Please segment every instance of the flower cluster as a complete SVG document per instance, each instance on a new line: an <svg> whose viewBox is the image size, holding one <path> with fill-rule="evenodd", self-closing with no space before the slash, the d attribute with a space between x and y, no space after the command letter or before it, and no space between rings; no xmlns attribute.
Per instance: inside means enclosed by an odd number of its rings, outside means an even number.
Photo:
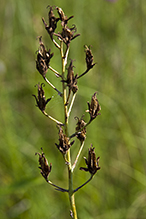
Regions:
<svg viewBox="0 0 146 219"><path fill-rule="evenodd" d="M68 168L68 189L62 188L58 186L51 182L48 178L52 168L52 164L48 165L48 162L43 152L41 153L35 153L39 155L39 166L42 175L49 184L55 187L56 190L63 192L67 192L69 196L69 200L71 201L71 214L73 218L78 218L74 215L76 214L75 209L74 200L73 194L89 182L93 177L96 172L100 169L99 164L99 157L96 158L95 149L92 144L88 151L88 158L84 157L86 165L86 167L80 167L80 169L88 172L91 174L89 179L84 183L80 186L73 190L73 172L75 168L80 155L85 144L87 129L88 125L100 114L101 106L100 108L99 102L96 96L97 92L94 93L91 98L91 103L87 102L88 106L88 110L85 111L89 113L88 123L83 120L84 115L80 117L77 116L73 117L77 120L75 127L72 127L75 133L69 135L70 130L69 129L73 124L69 125L71 112L77 93L79 84L78 79L82 77L94 67L96 63L94 63L93 59L93 55L90 46L85 45L85 60L86 64L85 71L80 74L74 72L73 58L72 60L71 58L68 64L68 55L70 50L70 44L73 39L77 38L80 34L76 34L76 26L69 27L68 22L74 16L67 17L61 8L53 6L49 6L48 21L48 25L43 17L42 19L45 27L52 41L59 51L61 57L62 65L62 70L63 71L59 72L51 66L51 60L54 55L51 51L51 49L47 50L42 40L42 36L39 37L39 48L37 52L36 64L36 68L47 84L57 92L62 100L62 104L64 113L64 122L58 120L50 115L48 115L46 111L46 107L47 103L52 99L50 98L46 99L44 90L43 89L44 83L38 84L36 85L38 91L37 96L33 95L36 101L36 105L45 116L51 120L56 123L58 130L59 142L55 144L57 148L61 153L66 164ZM60 80L62 90L58 89L54 85L46 75L48 69L53 72L57 76L57 80ZM71 154L72 150L75 141L76 140L71 141L71 138L75 138L80 147L77 147L78 151L73 164ZM61 24L61 28L60 32L56 33L59 22Z"/></svg>
<svg viewBox="0 0 146 219"><path fill-rule="evenodd" d="M53 35L55 35L65 43L68 49L70 42L78 36L81 34L78 34L74 35L74 34L76 31L76 27L74 26L71 28L70 29L67 25L68 21L69 20L74 17L72 16L71 16L68 18L64 13L62 9L58 7L55 7L59 15L58 19L57 16L56 18L53 12L53 7L49 6L50 8L49 15L48 13L49 20L49 24L48 26L43 17L42 19L46 29L50 36L53 41ZM56 27L57 29L57 24L59 20L61 21L62 31L61 33L55 33Z"/></svg>

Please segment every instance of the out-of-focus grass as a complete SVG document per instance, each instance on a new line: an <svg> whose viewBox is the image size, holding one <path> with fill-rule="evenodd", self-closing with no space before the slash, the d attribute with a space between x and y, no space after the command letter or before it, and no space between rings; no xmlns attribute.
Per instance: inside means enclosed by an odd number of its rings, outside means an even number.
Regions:
<svg viewBox="0 0 146 219"><path fill-rule="evenodd" d="M94 60L97 64L90 73L78 81L79 90L74 109L71 115L75 125L74 116L82 116L87 108L87 102L95 91L99 92L98 98L102 108L101 115L87 128L87 138L83 154L87 156L87 149L91 143L95 146L97 155L101 156L100 161L101 169L90 183L76 194L76 201L79 218L122 219L138 219L145 218L146 212L146 141L145 137L146 125L145 121L146 79L145 74L146 66L145 62L146 54L146 46L145 42L146 36L146 9L144 0L122 1L118 0L114 3L105 0L95 1L58 1L27 1L10 0L1 2L0 13L0 79L1 83L0 90L1 98L0 119L0 214L2 219L11 218L37 218L68 218L69 210L69 204L66 194L59 193L49 186L42 178L37 167L37 157L33 155L43 147L47 158L53 165L53 169L50 175L52 181L58 185L67 187L66 176L66 170L61 156L54 145L58 140L57 132L55 124L43 117L36 107L32 94L36 94L35 84L43 80L35 69L35 52L38 47L37 35L43 35L46 44L54 53L51 65L59 70L59 55L57 49L52 45L42 24L41 17L47 18L47 4L56 5L62 8L68 16L74 15L73 23L75 23L81 36L72 42L70 58L75 59L75 72L79 73L83 71L85 67L83 44L93 45ZM58 119L62 119L61 100L50 88L45 86L46 96L54 96L53 100L48 105L48 111ZM77 168L74 177L76 187L89 178L87 173L81 172ZM84 165L83 158L78 165ZM50 81L54 78L50 72ZM55 81L56 85L59 86L59 81ZM89 119L87 114L84 119ZM73 132L75 127L70 127Z"/></svg>

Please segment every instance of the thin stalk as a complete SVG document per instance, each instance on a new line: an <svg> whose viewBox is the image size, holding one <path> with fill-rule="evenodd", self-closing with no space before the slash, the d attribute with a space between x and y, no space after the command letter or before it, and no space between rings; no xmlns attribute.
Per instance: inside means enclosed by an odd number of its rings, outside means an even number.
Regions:
<svg viewBox="0 0 146 219"><path fill-rule="evenodd" d="M55 46L59 49L60 49L60 45L53 39L52 40Z"/></svg>
<svg viewBox="0 0 146 219"><path fill-rule="evenodd" d="M66 67L67 61L69 51L69 47L66 49L65 55L64 59L65 57L64 64Z"/></svg>
<svg viewBox="0 0 146 219"><path fill-rule="evenodd" d="M68 192L69 191L65 189L58 186L54 184L49 180L50 181L47 181L49 184L56 188L56 190L64 192Z"/></svg>
<svg viewBox="0 0 146 219"><path fill-rule="evenodd" d="M64 126L64 124L54 118L46 113L45 111L42 111L43 114L50 119L55 122L59 125Z"/></svg>
<svg viewBox="0 0 146 219"><path fill-rule="evenodd" d="M49 69L54 72L57 77L63 77L58 73L60 72L58 72L50 66L49 65Z"/></svg>
<svg viewBox="0 0 146 219"><path fill-rule="evenodd" d="M84 146L84 142L86 141L83 141L80 148L75 160L74 164L72 166L72 172L73 172L77 162L81 153Z"/></svg>
<svg viewBox="0 0 146 219"><path fill-rule="evenodd" d="M72 109L73 104L76 96L76 93L74 93L72 98L68 112L68 116L69 118L70 113Z"/></svg>
<svg viewBox="0 0 146 219"><path fill-rule="evenodd" d="M90 69L87 69L86 71L77 77L77 79L78 79L86 74Z"/></svg>
<svg viewBox="0 0 146 219"><path fill-rule="evenodd" d="M84 186L89 182L92 180L93 176L92 174L91 177L83 184L74 190L74 193Z"/></svg>
<svg viewBox="0 0 146 219"><path fill-rule="evenodd" d="M62 93L49 81L45 76L44 79L54 90L58 92L58 96L59 94L62 98Z"/></svg>

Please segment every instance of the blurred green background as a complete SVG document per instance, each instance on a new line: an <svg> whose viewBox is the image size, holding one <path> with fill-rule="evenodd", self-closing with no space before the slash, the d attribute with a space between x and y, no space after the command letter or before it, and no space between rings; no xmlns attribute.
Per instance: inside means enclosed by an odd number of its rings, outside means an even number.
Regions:
<svg viewBox="0 0 146 219"><path fill-rule="evenodd" d="M87 156L87 150L91 143L95 146L96 153L100 158L101 169L90 183L76 193L76 202L79 219L141 219L146 217L146 140L145 136L146 128L146 114L145 110L146 104L146 21L146 5L144 0L119 0L115 1L101 0L81 0L61 0L40 1L28 0L9 0L1 2L0 13L0 116L0 214L2 219L12 218L17 219L41 219L69 218L69 203L67 195L56 191L46 183L39 173L38 164L38 158L34 155L43 147L46 156L53 166L50 176L51 181L67 189L67 171L61 155L55 146L55 142L58 143L56 124L44 117L35 106L35 101L31 94L37 94L37 89L33 86L44 81L36 70L35 65L36 52L38 48L38 41L36 37L42 35L44 43L55 53L50 65L60 71L61 67L59 52L50 40L41 20L43 16L47 22L48 4L61 7L67 16L75 15L70 22L76 24L78 33L82 35L72 41L69 58L75 59L75 73L82 73L86 67L85 63L84 44L91 45L94 56L94 61L98 63L91 71L78 82L79 90L71 116L70 133L74 131L75 125L74 116L81 117L87 108L87 103L95 91L99 93L98 98L102 109L101 114L87 129L87 137L83 153L74 174L74 188L85 182L89 177L88 173L79 171L79 167L84 165L83 156ZM49 114L62 121L62 100L50 87L45 86L46 97L55 96L46 108ZM52 73L48 72L50 80L59 88L61 79L56 79ZM78 150L78 139L72 149L73 160ZM89 117L85 114L86 122Z"/></svg>

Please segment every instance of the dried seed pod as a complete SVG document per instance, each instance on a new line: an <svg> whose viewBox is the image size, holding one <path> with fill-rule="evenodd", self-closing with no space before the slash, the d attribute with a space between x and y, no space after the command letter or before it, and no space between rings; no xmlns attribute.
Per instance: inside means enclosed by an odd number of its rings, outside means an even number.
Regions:
<svg viewBox="0 0 146 219"><path fill-rule="evenodd" d="M101 157L97 157L97 159L95 153L92 143L90 149L89 147L88 155L88 159L85 157L84 157L86 165L87 165L87 168L83 167L80 167L80 170L88 171L93 175L100 169L99 164L99 158Z"/></svg>
<svg viewBox="0 0 146 219"><path fill-rule="evenodd" d="M54 53L51 53L51 49L50 49L47 51L42 41L42 37L39 37L39 39L40 49L38 51L36 63L36 67L40 74L41 74L44 78L46 74L49 67L50 59L53 57Z"/></svg>
<svg viewBox="0 0 146 219"><path fill-rule="evenodd" d="M44 112L47 104L51 99L52 98L50 98L46 100L45 98L44 91L42 87L44 84L43 82L41 85L38 84L34 86L38 86L38 97L35 96L37 95L31 95L34 96L36 100L37 106L42 112Z"/></svg>
<svg viewBox="0 0 146 219"><path fill-rule="evenodd" d="M78 89L77 82L77 75L74 76L74 74L73 67L74 67L72 63L73 63L73 61L72 59L68 68L67 80L64 81L66 82L68 87L70 88L68 89L73 91L73 93L76 93Z"/></svg>
<svg viewBox="0 0 146 219"><path fill-rule="evenodd" d="M85 58L87 66L87 70L92 69L90 68L94 68L93 67L96 63L93 64L93 56L91 50L89 45L89 48L86 44L84 47L85 47L86 58Z"/></svg>
<svg viewBox="0 0 146 219"><path fill-rule="evenodd" d="M69 18L65 15L62 9L58 7L56 7L58 13L61 21L61 25L64 27L68 22L68 20L69 20L75 16L70 16Z"/></svg>
<svg viewBox="0 0 146 219"><path fill-rule="evenodd" d="M53 12L53 7L49 6L47 7L50 7L50 10L48 14L49 21L49 25L48 26L44 19L43 17L42 20L45 26L45 28L49 34L52 40L53 40L53 34L55 30L57 27L57 23L60 19L61 18L56 18Z"/></svg>
<svg viewBox="0 0 146 219"><path fill-rule="evenodd" d="M83 119L84 114L81 118L80 120L78 117L76 117L74 118L79 120L78 121L76 125L77 125L76 130L77 131L79 131L78 134L77 132L77 137L82 143L86 138L86 128L83 128L86 124L84 120ZM78 130L82 130L80 131Z"/></svg>
<svg viewBox="0 0 146 219"><path fill-rule="evenodd" d="M38 153L36 153L34 154L37 155L38 154L39 156L39 166L40 164L39 168L41 169L41 173L43 177L44 177L47 182L48 182L48 177L51 171L52 167L52 163L51 162L49 167L48 163L47 159L46 159L44 154L42 150L42 154Z"/></svg>
<svg viewBox="0 0 146 219"><path fill-rule="evenodd" d="M86 59L85 57L87 68L85 71L86 72L84 72L76 78L78 79L81 78L83 76L88 73L88 72L92 67L93 69L93 67L96 63L93 64L93 56L91 50L89 45L89 48L86 44L84 47L85 47Z"/></svg>
<svg viewBox="0 0 146 219"><path fill-rule="evenodd" d="M74 142L73 140L70 144L69 139L63 132L63 128L62 130L61 126L57 126L59 127L59 134L58 132L59 136L59 144L56 144L55 142L55 144L59 150L62 154L66 154L66 153L71 146L72 146Z"/></svg>
<svg viewBox="0 0 146 219"><path fill-rule="evenodd" d="M97 92L95 92L92 97L91 100L91 104L88 102L87 101L88 105L88 110L85 112L89 112L90 116L90 120L92 121L94 119L99 115L100 115L99 110L100 112L101 108L100 106L97 98L96 95Z"/></svg>

